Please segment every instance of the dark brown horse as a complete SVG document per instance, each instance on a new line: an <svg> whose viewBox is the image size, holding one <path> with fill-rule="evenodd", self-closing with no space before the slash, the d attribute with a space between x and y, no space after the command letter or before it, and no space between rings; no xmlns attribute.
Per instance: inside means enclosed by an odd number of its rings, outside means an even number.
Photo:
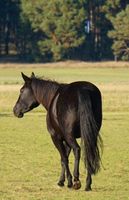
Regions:
<svg viewBox="0 0 129 200"><path fill-rule="evenodd" d="M27 112L31 110L41 104L46 108L47 112L47 127L53 142L59 152L61 157L61 161L62 169L60 178L58 184L60 186L64 186L65 178L65 171L67 177L68 183L68 187L78 189L81 187L81 183L79 179L79 171L80 151L80 147L75 139L81 137L81 140L83 152L85 166L87 170L86 186L85 190L87 191L91 190L91 186L92 180L91 175L95 175L99 171L100 167L100 160L99 145L102 140L101 139L99 133L101 127L102 119L102 107L101 94L98 88L93 84L89 82L75 82L68 84L61 84L50 80L46 80L40 79L35 77L34 72L30 78L22 73L22 76L25 82L22 88L21 88L19 97L13 110L15 115L20 118ZM69 162L68 158L72 148L74 153L75 159L73 176L74 178L72 181L72 176L69 167Z"/></svg>

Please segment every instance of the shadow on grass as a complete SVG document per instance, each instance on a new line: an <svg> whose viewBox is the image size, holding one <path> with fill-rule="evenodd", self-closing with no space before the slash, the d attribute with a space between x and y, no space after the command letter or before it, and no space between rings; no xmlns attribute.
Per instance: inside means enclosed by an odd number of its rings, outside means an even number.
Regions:
<svg viewBox="0 0 129 200"><path fill-rule="evenodd" d="M110 117L107 118L105 117L104 116L103 121L110 121L114 120L115 121L119 121L123 120L123 117L117 117L111 118L113 117L109 118Z"/></svg>
<svg viewBox="0 0 129 200"><path fill-rule="evenodd" d="M12 117L14 115L11 113L0 113L0 117Z"/></svg>

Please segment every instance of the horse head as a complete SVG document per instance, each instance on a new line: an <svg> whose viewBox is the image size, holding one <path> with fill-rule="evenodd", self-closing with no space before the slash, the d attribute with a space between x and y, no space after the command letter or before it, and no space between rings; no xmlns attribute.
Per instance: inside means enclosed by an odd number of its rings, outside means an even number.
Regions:
<svg viewBox="0 0 129 200"><path fill-rule="evenodd" d="M36 99L35 97L31 86L32 80L35 76L33 72L31 76L31 77L26 76L25 74L21 73L22 75L23 81L24 79L24 84L20 90L20 94L16 103L13 109L14 115L19 118L22 118L24 115L24 113L28 112L39 105L39 104Z"/></svg>

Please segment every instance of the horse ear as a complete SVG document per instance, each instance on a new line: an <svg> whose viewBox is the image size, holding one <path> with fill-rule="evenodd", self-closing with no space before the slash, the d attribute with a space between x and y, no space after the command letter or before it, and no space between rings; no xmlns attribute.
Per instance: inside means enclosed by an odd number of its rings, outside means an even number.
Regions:
<svg viewBox="0 0 129 200"><path fill-rule="evenodd" d="M35 76L34 72L32 72L31 77L31 78L35 78Z"/></svg>
<svg viewBox="0 0 129 200"><path fill-rule="evenodd" d="M21 72L22 77L25 82L30 82L32 80L30 78L23 73Z"/></svg>

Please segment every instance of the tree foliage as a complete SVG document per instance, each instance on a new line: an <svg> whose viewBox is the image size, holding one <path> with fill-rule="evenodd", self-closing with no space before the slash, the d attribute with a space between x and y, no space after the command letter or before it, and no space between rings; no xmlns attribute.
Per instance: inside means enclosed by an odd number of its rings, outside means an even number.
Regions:
<svg viewBox="0 0 129 200"><path fill-rule="evenodd" d="M126 38L128 38L129 37L128 30L129 25L128 24L128 15L127 13L129 1L127 0L106 0L104 7L104 11L106 16L109 21L110 27L108 30L108 35L112 40L112 44L111 46L114 54L117 58L126 60L129 59L128 54L128 42Z"/></svg>
<svg viewBox="0 0 129 200"><path fill-rule="evenodd" d="M122 58L124 60L129 60L129 5L128 5L125 10L123 10L117 14L115 18L112 19L112 23L114 28L114 30L110 31L109 34L110 37L113 38L114 42L112 47L116 56L119 58Z"/></svg>
<svg viewBox="0 0 129 200"><path fill-rule="evenodd" d="M0 3L0 56L14 54L19 55L21 59L32 61L48 61L68 59L98 60L107 59L113 59L113 54L119 58L129 60L129 43L128 39L129 37L129 4L129 0L57 0L37 0L39 1L31 0L2 0Z"/></svg>
<svg viewBox="0 0 129 200"><path fill-rule="evenodd" d="M86 17L86 13L84 8L83 5L83 1L76 0L52 0L46 1L48 0L41 1L43 0L36 1L28 0L29 1L23 0L22 3L23 10L26 16L28 16L34 30L35 31L42 31L44 34L44 39L38 41L38 45L43 55L44 54L50 54L53 56L54 60L59 60L68 56L70 50L79 46L83 43L85 39L84 26L84 21Z"/></svg>
<svg viewBox="0 0 129 200"><path fill-rule="evenodd" d="M19 15L19 1L17 0L4 0L0 1L0 54L4 54L3 53L9 54L9 47L11 43L13 47L12 50L15 51L16 47L16 30L18 25Z"/></svg>

